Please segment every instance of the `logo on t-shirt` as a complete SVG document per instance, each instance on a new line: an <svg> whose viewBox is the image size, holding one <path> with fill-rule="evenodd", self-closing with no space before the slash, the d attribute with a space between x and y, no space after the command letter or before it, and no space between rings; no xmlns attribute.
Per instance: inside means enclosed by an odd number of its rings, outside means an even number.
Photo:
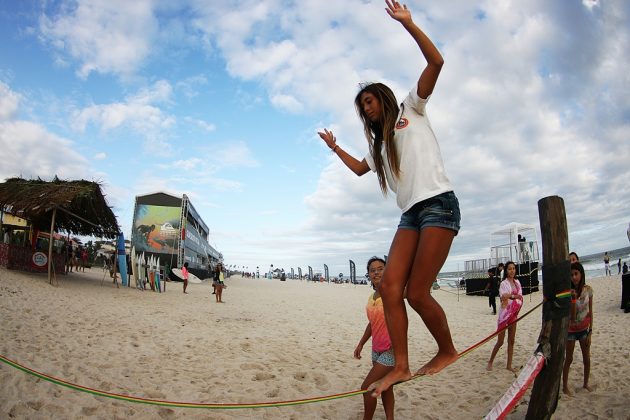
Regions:
<svg viewBox="0 0 630 420"><path fill-rule="evenodd" d="M402 117L397 123L395 127L397 129L402 129L408 126L409 122L405 117Z"/></svg>

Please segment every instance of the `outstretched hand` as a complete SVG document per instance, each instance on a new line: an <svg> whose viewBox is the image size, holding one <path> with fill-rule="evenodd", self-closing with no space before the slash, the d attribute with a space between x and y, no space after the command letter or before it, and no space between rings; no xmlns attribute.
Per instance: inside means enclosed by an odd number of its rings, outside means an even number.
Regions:
<svg viewBox="0 0 630 420"><path fill-rule="evenodd" d="M387 8L385 9L389 15L389 16L398 21L402 23L406 21L411 21L411 14L406 5L404 4L401 5L399 2L395 1L386 0Z"/></svg>
<svg viewBox="0 0 630 420"><path fill-rule="evenodd" d="M318 134L323 141L324 139L324 141L329 148L332 149L334 148L336 143L336 139L334 135L333 136L333 132L326 129L325 128L323 132L318 132Z"/></svg>

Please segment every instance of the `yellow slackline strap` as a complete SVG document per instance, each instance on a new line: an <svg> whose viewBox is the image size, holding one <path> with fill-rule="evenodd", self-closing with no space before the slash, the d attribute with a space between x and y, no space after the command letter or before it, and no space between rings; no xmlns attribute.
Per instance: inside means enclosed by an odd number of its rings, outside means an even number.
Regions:
<svg viewBox="0 0 630 420"><path fill-rule="evenodd" d="M132 396L99 390L92 388L80 385L42 373L25 366L0 354L0 360L6 364L24 372L49 382L78 391L88 393L93 395L135 403L139 403L169 407L192 408L215 409L235 409L258 408L281 407L328 401L360 395L369 391L361 389L342 393L304 399L283 401L255 403L236 403L232 404L181 402L162 400ZM511 325L519 321L530 314L542 304L541 302L524 314L503 328L497 331L458 354L458 359L462 358L478 348L506 329ZM556 298L563 298L570 297L570 290L556 294ZM424 375L418 375L416 374L408 380L412 380Z"/></svg>

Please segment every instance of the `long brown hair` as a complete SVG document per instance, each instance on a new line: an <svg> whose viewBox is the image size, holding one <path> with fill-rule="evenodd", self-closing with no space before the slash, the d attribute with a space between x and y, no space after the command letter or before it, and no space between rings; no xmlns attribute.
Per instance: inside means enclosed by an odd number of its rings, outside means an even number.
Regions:
<svg viewBox="0 0 630 420"><path fill-rule="evenodd" d="M398 179L400 172L400 166L394 141L394 132L400 110L393 91L387 86L381 83L368 83L360 85L360 90L355 98L355 107L364 127L364 132L369 144L369 151L374 160L378 179L383 194L387 195L387 186L383 160L381 153L382 144L385 144L386 151L389 165L394 176ZM381 106L381 115L379 121L373 123L365 113L361 104L361 96L367 92L373 94L377 99Z"/></svg>

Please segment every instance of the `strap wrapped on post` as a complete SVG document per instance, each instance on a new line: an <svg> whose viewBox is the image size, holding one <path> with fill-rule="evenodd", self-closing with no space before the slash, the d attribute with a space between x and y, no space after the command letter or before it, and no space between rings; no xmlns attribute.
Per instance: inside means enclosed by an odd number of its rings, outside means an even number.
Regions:
<svg viewBox="0 0 630 420"><path fill-rule="evenodd" d="M543 293L544 297L543 312L543 321L548 320L555 320L560 319L568 315L570 308L570 299L557 296L562 294L563 290L562 283L557 281L551 280L566 277L568 272L570 273L570 262L566 260L554 265L547 264L543 265L542 269L543 275Z"/></svg>

